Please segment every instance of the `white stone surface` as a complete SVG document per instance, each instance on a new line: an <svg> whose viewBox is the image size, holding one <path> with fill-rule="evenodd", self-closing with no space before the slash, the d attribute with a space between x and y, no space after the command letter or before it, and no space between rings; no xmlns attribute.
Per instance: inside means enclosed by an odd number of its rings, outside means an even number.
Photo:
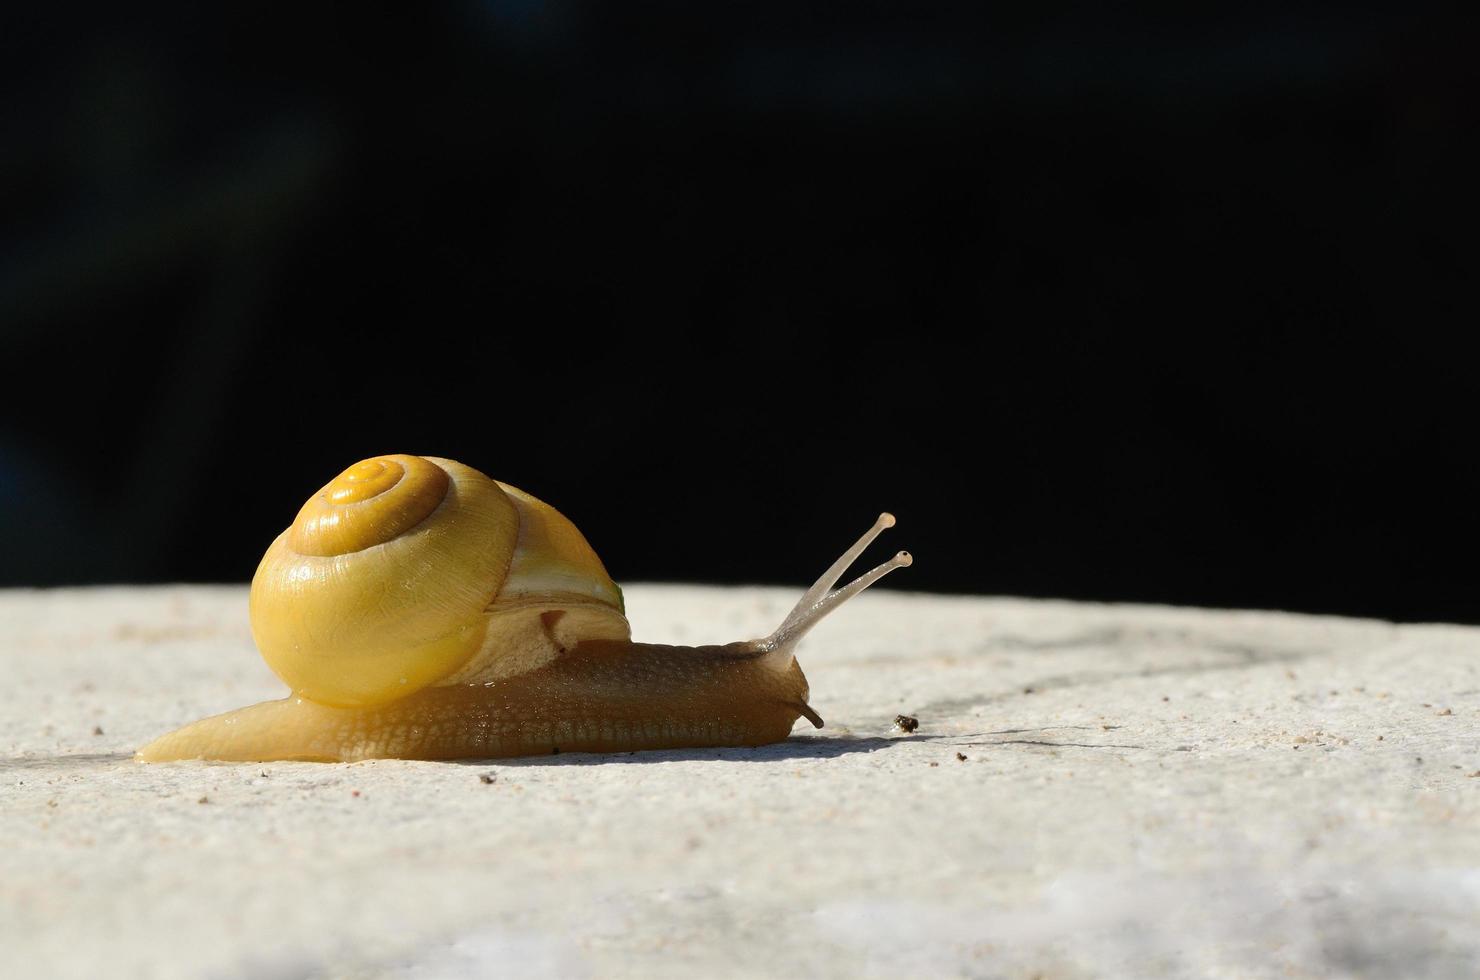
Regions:
<svg viewBox="0 0 1480 980"><path fill-rule="evenodd" d="M184 721L283 693L250 644L244 588L0 592L0 975L7 977L743 977L1471 977L1480 975L1480 630L1272 614L870 593L817 629L800 653L826 727L772 747L488 762L144 766L129 758L134 747ZM796 590L631 586L626 592L637 635L664 642L722 641L769 631L795 599ZM921 720L912 737L891 730L901 711Z"/></svg>

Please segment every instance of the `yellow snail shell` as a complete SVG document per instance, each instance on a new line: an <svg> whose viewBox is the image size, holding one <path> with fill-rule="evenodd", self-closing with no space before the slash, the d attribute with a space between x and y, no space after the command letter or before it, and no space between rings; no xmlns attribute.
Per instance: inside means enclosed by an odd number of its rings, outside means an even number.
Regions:
<svg viewBox="0 0 1480 980"><path fill-rule="evenodd" d="M550 505L460 463L433 457L388 455L356 462L314 495L266 552L251 583L250 612L253 636L267 664L292 690L291 696L208 718L161 737L138 751L142 762L192 758L231 760L500 757L567 751L607 751L721 745L756 745L784 739L799 716L822 723L807 704L808 686L792 652L802 635L831 609L911 558L903 552L841 590L831 587L867 544L894 520L887 514L817 582L773 635L759 640L691 648L632 642L620 591L578 529Z"/></svg>

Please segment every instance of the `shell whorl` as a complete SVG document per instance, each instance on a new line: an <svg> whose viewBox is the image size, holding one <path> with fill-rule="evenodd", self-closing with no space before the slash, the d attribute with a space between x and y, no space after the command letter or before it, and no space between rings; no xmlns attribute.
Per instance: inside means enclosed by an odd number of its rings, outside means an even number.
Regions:
<svg viewBox="0 0 1480 980"><path fill-rule="evenodd" d="M519 530L519 510L497 483L477 471L449 460L398 455L372 458L353 465L315 494L267 551L253 579L250 604L253 635L268 665L299 695L330 706L359 706L385 703L432 684L463 666L484 644L488 610L507 578Z"/></svg>
<svg viewBox="0 0 1480 980"><path fill-rule="evenodd" d="M414 528L442 503L451 481L446 471L422 457L400 455L369 458L350 466L306 502L289 530L291 548L299 554L325 557L350 553L386 542Z"/></svg>

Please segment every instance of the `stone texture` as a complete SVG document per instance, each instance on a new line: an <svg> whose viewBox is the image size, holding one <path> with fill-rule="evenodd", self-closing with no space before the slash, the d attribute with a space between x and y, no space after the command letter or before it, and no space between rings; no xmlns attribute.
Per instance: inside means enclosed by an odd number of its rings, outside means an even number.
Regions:
<svg viewBox="0 0 1480 980"><path fill-rule="evenodd" d="M243 587L0 592L0 842L0 948L6 976L479 977L483 976L1466 977L1480 975L1480 630L1272 614L871 592L819 628L800 651L825 728L771 747L489 762L140 766L131 750L178 723L283 693L251 647ZM636 586L625 591L637 635L664 642L721 642L768 631L796 598L796 590ZM897 713L919 717L912 736L893 729Z"/></svg>

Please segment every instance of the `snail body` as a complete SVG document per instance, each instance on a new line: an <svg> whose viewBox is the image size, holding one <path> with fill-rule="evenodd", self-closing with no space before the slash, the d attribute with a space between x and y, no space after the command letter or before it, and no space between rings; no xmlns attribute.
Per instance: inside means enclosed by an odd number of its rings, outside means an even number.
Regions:
<svg viewBox="0 0 1480 980"><path fill-rule="evenodd" d="M684 747L760 745L786 739L799 716L823 726L807 702L809 687L793 653L802 635L836 606L911 558L902 552L840 590L831 586L892 518L886 513L807 593L778 629L766 638L713 646L682 647L632 641L620 591L578 529L550 505L452 460L384 455L351 466L314 495L268 549L253 579L250 607L253 636L268 665L291 687L290 696L204 719L160 737L137 752L139 761L202 759L230 761L494 758L572 751L611 752Z"/></svg>

